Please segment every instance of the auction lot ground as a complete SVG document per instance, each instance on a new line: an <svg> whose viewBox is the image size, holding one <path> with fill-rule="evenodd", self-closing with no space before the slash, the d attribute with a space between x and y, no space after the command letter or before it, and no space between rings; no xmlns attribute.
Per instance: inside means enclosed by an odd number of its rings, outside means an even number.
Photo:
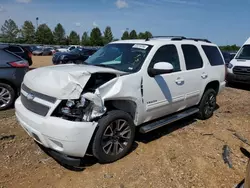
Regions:
<svg viewBox="0 0 250 188"><path fill-rule="evenodd" d="M63 188L93 188L101 187L120 188L145 188L149 187L166 188L199 187L203 188L208 187L214 188L219 187L229 188L240 182L244 176L247 159L243 156L239 149L241 145L250 150L250 148L232 135L234 130L244 138L250 140L250 109L249 90L240 88L242 89L228 88L218 97L218 102L219 107L212 118L206 121L193 120L189 118L145 135L138 134L136 140L135 149L126 157L112 164L104 165L98 164L91 157L85 160L85 164L86 168L81 171L72 171L65 168L60 165L42 151L17 123L14 114L14 109L2 112L0 112L0 136L16 135L14 139L10 138L0 140L0 188L26 188L30 187ZM233 168L231 169L223 162L222 155L222 147L226 144L231 148ZM51 64L51 57L38 57L33 57L34 67L45 66Z"/></svg>

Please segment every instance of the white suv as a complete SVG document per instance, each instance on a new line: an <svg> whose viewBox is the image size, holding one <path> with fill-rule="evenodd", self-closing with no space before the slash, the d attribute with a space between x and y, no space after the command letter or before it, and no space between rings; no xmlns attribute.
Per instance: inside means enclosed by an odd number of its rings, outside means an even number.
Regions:
<svg viewBox="0 0 250 188"><path fill-rule="evenodd" d="M225 86L225 63L218 47L207 40L181 37L157 37L144 40L128 40L113 42L100 49L82 65L71 64L51 66L36 69L27 73L22 84L21 95L17 100L15 104L17 119L30 136L47 148L51 155L69 165L77 166L81 160L77 157L83 157L88 149L101 163L107 163L115 161L123 157L130 151L135 135L135 128L140 127L139 132L146 133L196 113L200 119L206 119L211 117L216 107L216 96Z"/></svg>
<svg viewBox="0 0 250 188"><path fill-rule="evenodd" d="M234 57L227 66L227 77L226 79L228 84L237 82L240 83L246 83L250 84L250 37L243 45Z"/></svg>

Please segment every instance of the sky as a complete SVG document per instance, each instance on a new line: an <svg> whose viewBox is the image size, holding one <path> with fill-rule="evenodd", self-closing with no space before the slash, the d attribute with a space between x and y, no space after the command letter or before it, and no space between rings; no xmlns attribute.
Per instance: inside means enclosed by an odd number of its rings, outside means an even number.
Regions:
<svg viewBox="0 0 250 188"><path fill-rule="evenodd" d="M127 29L130 31L134 29L138 32L143 32L147 30L153 33L154 36L164 35L168 36L170 35L202 38L206 38L219 45L243 44L250 35L250 0L0 0L0 26L4 24L4 20L12 18L20 28L25 20L31 20L36 26L36 17L39 17L39 24L46 23L53 30L57 23L61 23L64 27L67 34L74 29L80 36L85 31L91 32L92 28L98 26L103 32L106 26L111 26L115 38L120 38L123 32Z"/></svg>

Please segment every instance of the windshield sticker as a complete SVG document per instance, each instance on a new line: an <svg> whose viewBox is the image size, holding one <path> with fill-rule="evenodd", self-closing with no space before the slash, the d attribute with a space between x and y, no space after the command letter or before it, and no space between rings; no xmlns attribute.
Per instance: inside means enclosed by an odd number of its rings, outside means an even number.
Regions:
<svg viewBox="0 0 250 188"><path fill-rule="evenodd" d="M133 67L128 67L129 70L133 70Z"/></svg>
<svg viewBox="0 0 250 188"><path fill-rule="evenodd" d="M148 45L138 44L136 44L132 47L135 48L142 49L146 50L148 47Z"/></svg>

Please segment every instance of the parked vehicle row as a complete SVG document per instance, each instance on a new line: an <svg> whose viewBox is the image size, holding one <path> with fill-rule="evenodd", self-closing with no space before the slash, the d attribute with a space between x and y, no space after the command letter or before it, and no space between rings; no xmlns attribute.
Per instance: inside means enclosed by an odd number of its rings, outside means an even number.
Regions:
<svg viewBox="0 0 250 188"><path fill-rule="evenodd" d="M97 49L93 48L85 48L79 47L67 52L56 52L53 56L52 61L54 65L59 64L65 64L74 63L78 64L82 63L97 51Z"/></svg>

